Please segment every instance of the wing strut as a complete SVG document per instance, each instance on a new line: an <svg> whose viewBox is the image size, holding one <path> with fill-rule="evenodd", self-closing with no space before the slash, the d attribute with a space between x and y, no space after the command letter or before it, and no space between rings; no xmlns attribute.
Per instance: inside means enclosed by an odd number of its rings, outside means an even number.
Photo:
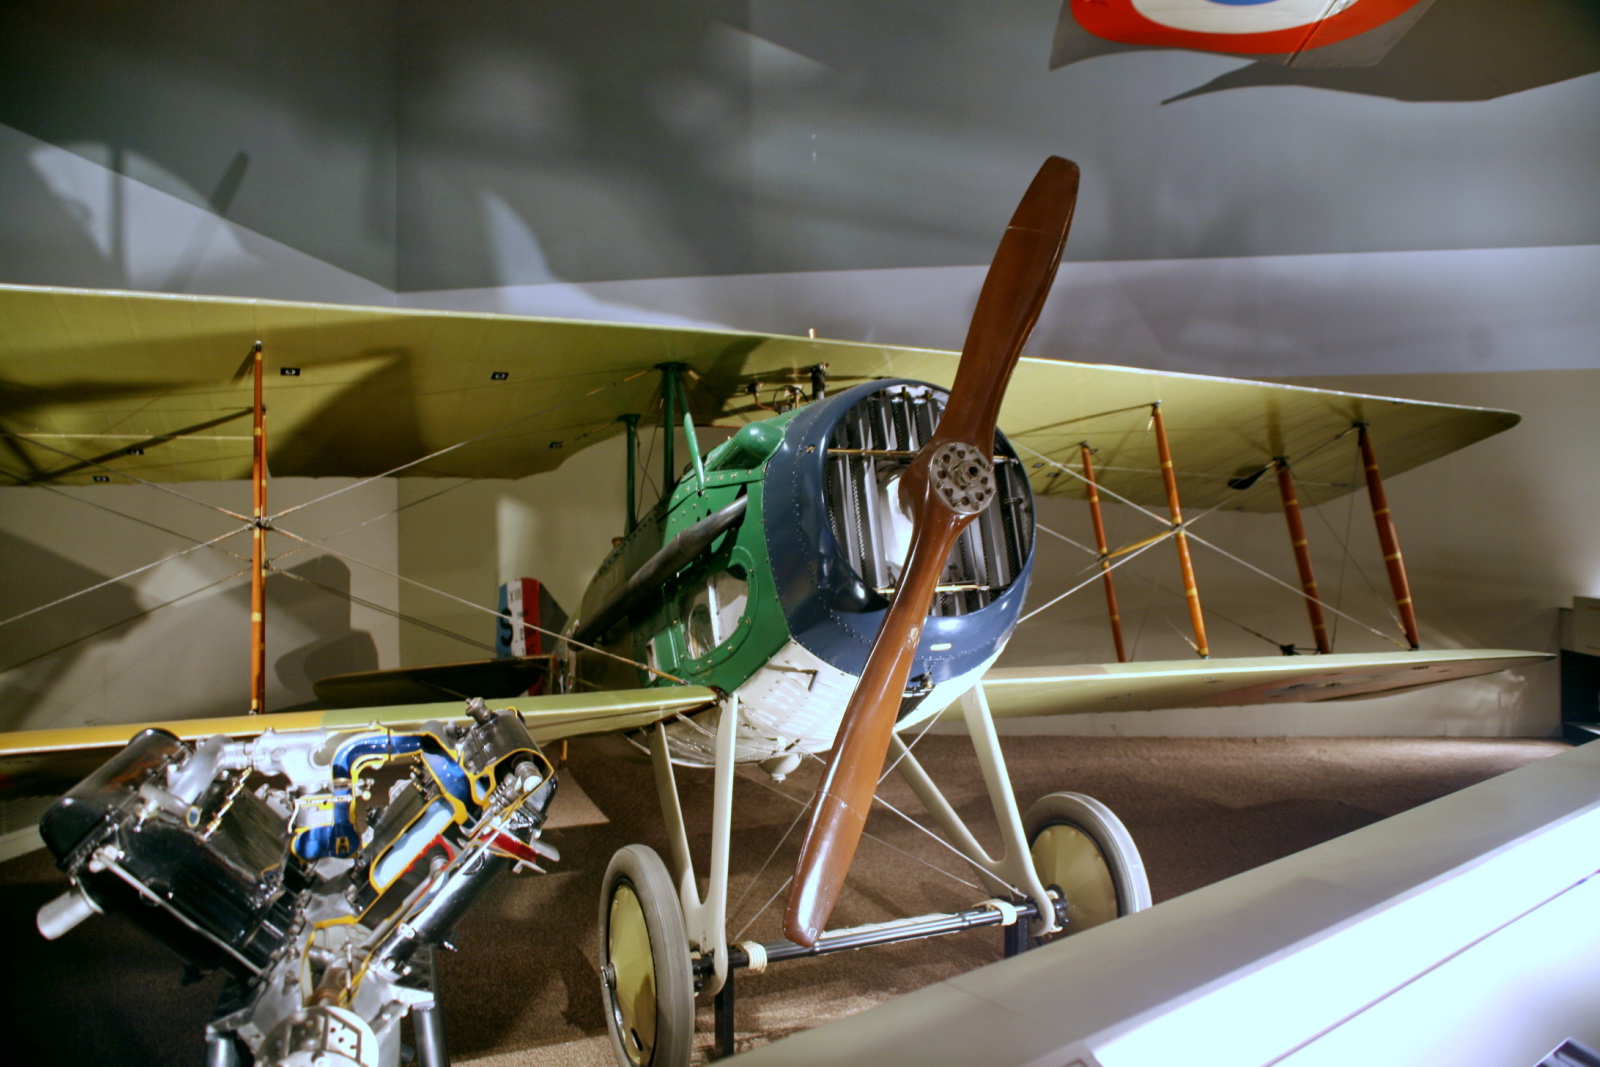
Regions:
<svg viewBox="0 0 1600 1067"><path fill-rule="evenodd" d="M1384 487L1366 423L1357 422L1358 441L1378 537L1404 634L1412 650L1419 649L1419 631L1408 580Z"/></svg>
<svg viewBox="0 0 1600 1067"><path fill-rule="evenodd" d="M262 342L257 340L253 348L253 452L252 467L253 501L252 524L250 714L262 714L265 710L266 671L265 628L265 535L268 522L266 512L266 437L263 392L264 359Z"/></svg>
<svg viewBox="0 0 1600 1067"><path fill-rule="evenodd" d="M1274 461L1286 521L1318 654L1328 654L1331 649L1306 535L1293 477L1286 458L1278 457Z"/></svg>
<svg viewBox="0 0 1600 1067"><path fill-rule="evenodd" d="M1184 589L1196 641L1196 651L1200 658L1209 658L1209 648L1194 570L1184 527L1174 468L1160 402L1151 405L1153 427L1156 439L1162 479L1165 488Z"/></svg>
<svg viewBox="0 0 1600 1067"><path fill-rule="evenodd" d="M1119 609L1115 588L1098 487L1095 477L1092 460L1093 450L1086 441L1080 444L1083 473L1102 574L1110 625L1118 662L1127 662Z"/></svg>
<svg viewBox="0 0 1600 1067"><path fill-rule="evenodd" d="M618 418L625 424L627 454L626 477L627 506L626 533L631 534L638 524L637 513L637 467L639 414L625 414Z"/></svg>

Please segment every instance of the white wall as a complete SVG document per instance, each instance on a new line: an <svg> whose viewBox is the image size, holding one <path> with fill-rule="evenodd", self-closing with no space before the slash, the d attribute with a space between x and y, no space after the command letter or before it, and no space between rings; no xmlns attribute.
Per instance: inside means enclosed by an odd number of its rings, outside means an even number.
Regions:
<svg viewBox="0 0 1600 1067"><path fill-rule="evenodd" d="M453 633L493 646L496 619L482 608L493 609L498 585L513 578L534 577L544 582L566 612L575 610L587 583L611 547L611 538L622 534L625 522L624 447L620 435L572 456L556 471L516 481L489 479L471 483L434 479L403 479L399 484L400 503L399 556L402 573L421 585L400 584L398 605L405 614L421 616ZM405 626L400 634L400 661L410 664L477 658L482 650L419 627Z"/></svg>
<svg viewBox="0 0 1600 1067"><path fill-rule="evenodd" d="M128 484L70 488L0 487L0 620L14 620L0 626L0 730L117 723L244 713L249 705L249 582L250 538L242 531L209 549L195 546L243 525L213 509L217 506L248 515L252 498L249 483L182 483L160 489ZM267 550L279 571L267 581L268 708L277 711L312 700L311 681L322 675L395 664L399 652L394 618L288 576L296 575L365 601L392 606L397 598L394 578L271 535ZM274 479L269 482L269 505L277 510L347 490L281 521L285 528L314 541L324 541L393 573L398 562L392 524L358 525L397 506L396 483L382 480L355 488L351 479ZM16 616L67 597L71 599L22 618Z"/></svg>

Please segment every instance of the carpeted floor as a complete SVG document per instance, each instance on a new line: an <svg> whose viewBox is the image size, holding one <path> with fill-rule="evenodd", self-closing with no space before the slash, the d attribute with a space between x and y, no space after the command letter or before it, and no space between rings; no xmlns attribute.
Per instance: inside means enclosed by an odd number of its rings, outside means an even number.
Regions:
<svg viewBox="0 0 1600 1067"><path fill-rule="evenodd" d="M1099 798L1120 815L1142 850L1156 902L1231 876L1564 749L1560 742L1468 739L1145 739L1008 737L1003 745L1023 808L1043 793L1073 789ZM496 886L458 931L457 954L441 956L441 995L454 1063L499 1067L524 1064L607 1065L611 1060L599 998L594 946L597 898L604 870L614 850L637 840L666 853L650 770L587 746L574 746L547 837L564 855L549 875L511 878ZM0 948L5 958L8 1062L35 1064L157 1065L202 1063L201 1031L218 993L216 976L182 987L178 959L121 921L98 916L55 943L44 943L33 929L33 912L65 884L43 852L0 865ZM784 964L739 982L738 1047L762 1043L1001 958L1000 934L986 929L930 941ZM835 927L968 906L985 896L942 844L890 812L878 810L835 915ZM744 770L736 791L730 935L761 940L779 937L781 902L765 907L789 877L798 835L784 836L817 779L814 764L776 787L754 767ZM939 735L923 741L918 755L985 841L993 840L987 806L966 739ZM706 857L710 773L686 772L679 777L699 863ZM922 815L907 789L892 777L884 797L903 812ZM699 1046L710 1049L711 1013L708 1004L700 1012Z"/></svg>

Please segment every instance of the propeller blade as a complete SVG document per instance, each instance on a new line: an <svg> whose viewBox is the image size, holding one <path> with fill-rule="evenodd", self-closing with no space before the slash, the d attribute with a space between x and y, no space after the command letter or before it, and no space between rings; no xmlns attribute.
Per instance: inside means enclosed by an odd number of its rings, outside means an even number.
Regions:
<svg viewBox="0 0 1600 1067"><path fill-rule="evenodd" d="M937 428L901 479L901 499L915 524L906 567L843 717L829 765L816 794L811 820L796 867L785 918L786 937L810 948L824 930L858 846L935 590L957 537L995 495L992 461L997 415L1009 378L1051 286L1071 222L1079 180L1077 165L1053 156L1045 162L1022 199L1002 239L981 290L947 406Z"/></svg>

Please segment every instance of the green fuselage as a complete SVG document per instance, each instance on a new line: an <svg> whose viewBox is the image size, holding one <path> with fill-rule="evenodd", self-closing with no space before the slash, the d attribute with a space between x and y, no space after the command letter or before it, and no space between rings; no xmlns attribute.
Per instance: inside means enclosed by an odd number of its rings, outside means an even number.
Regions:
<svg viewBox="0 0 1600 1067"><path fill-rule="evenodd" d="M608 556L585 593L576 621L592 618L620 588L678 536L744 496L748 500L739 523L712 539L691 561L633 600L623 618L600 636L599 646L632 663L584 651L577 653L575 675L578 688L613 688L690 683L731 692L764 666L790 638L789 628L774 586L763 519L763 483L766 461L780 442L791 413L748 426L689 466L670 493L639 519ZM648 664L656 673L638 668L634 663Z"/></svg>

